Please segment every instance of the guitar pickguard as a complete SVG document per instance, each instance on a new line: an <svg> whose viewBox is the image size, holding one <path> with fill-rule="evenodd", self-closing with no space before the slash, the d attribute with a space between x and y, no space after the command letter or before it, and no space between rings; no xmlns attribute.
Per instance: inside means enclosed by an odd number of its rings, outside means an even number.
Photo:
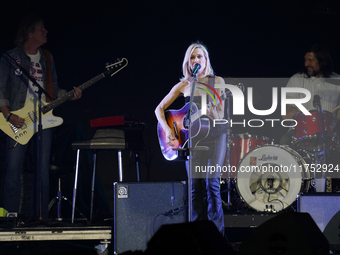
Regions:
<svg viewBox="0 0 340 255"><path fill-rule="evenodd" d="M28 143L31 138L38 130L39 118L34 110L38 108L35 98L31 98L22 109L11 112L14 114L19 116L25 120L25 124L20 128L18 128L6 121L2 114L0 116L0 128L3 132L9 136L17 142L23 145ZM45 114L42 114L42 125L43 129L55 127L61 125L63 122L62 118L54 116L51 111Z"/></svg>

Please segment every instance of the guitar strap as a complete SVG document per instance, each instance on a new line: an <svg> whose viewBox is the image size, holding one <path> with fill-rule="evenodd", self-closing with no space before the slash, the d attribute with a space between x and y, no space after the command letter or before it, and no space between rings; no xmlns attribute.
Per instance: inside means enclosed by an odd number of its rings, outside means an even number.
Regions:
<svg viewBox="0 0 340 255"><path fill-rule="evenodd" d="M214 87L215 83L215 76L210 76L208 79L208 85L214 88L216 87ZM211 97L207 97L209 98L209 102L213 102L213 99ZM213 96L216 97L216 95Z"/></svg>
<svg viewBox="0 0 340 255"><path fill-rule="evenodd" d="M51 55L50 51L46 49L42 49L44 54L46 58L46 92L53 98L54 93L53 89L52 72L52 66ZM46 97L46 101L49 102L53 101L50 98Z"/></svg>
<svg viewBox="0 0 340 255"><path fill-rule="evenodd" d="M210 125L209 135L210 139L214 139L221 136L221 134L225 133L227 132L226 127L228 125L217 125L214 127ZM208 78L208 85L214 88L215 88L215 76L212 76ZM213 102L213 100L210 96L209 98L209 102ZM213 96L216 98L216 95ZM210 122L212 121L211 119Z"/></svg>

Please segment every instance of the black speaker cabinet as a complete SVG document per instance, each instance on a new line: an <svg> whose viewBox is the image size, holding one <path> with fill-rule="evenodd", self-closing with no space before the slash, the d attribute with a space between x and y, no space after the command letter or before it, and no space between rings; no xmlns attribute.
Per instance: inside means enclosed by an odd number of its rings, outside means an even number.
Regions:
<svg viewBox="0 0 340 255"><path fill-rule="evenodd" d="M330 220L325 228L324 232L323 232L329 243L330 247L331 250L337 252L335 253L339 253L340 249L340 211L338 211Z"/></svg>
<svg viewBox="0 0 340 255"><path fill-rule="evenodd" d="M211 221L194 221L196 222L183 223L167 225L163 225L151 239L148 244L146 254L179 255L189 255L191 254L196 255L200 254L219 255L231 255L236 254L225 238L221 234L214 223Z"/></svg>
<svg viewBox="0 0 340 255"><path fill-rule="evenodd" d="M240 248L241 254L246 255L260 254L264 255L276 254L287 255L295 254L322 255L320 254L329 255L329 244L327 240L315 223L311 216L307 213L283 213L263 223L241 244Z"/></svg>
<svg viewBox="0 0 340 255"><path fill-rule="evenodd" d="M187 190L185 182L152 182L148 183L138 182L132 183L116 182L113 184L114 198L114 216L113 237L114 253L117 254L127 251L134 251L138 250L143 251L147 248L147 243L162 225L177 223L182 223L187 221Z"/></svg>
<svg viewBox="0 0 340 255"><path fill-rule="evenodd" d="M331 219L340 209L340 194L334 193L308 193L306 194L301 194L298 198L298 212L305 212L309 213L321 231L323 232L328 223Z"/></svg>

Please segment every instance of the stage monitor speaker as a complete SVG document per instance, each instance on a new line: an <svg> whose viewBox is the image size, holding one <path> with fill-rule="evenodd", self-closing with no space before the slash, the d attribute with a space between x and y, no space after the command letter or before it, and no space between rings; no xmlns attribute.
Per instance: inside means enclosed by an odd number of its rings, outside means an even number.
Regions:
<svg viewBox="0 0 340 255"><path fill-rule="evenodd" d="M284 255L298 254L300 255L304 254L327 255L329 254L329 244L327 240L308 213L281 213L281 214L265 222L261 225L241 244L240 249L241 254L246 255L260 254L265 255L279 254Z"/></svg>
<svg viewBox="0 0 340 255"><path fill-rule="evenodd" d="M308 193L306 194L301 194L298 198L297 204L298 206L298 212L305 212L309 213L321 231L323 232L328 223L331 219L340 209L340 194L334 193Z"/></svg>
<svg viewBox="0 0 340 255"><path fill-rule="evenodd" d="M145 253L147 254L178 255L197 255L201 254L218 255L233 255L235 252L218 230L215 224L211 221L198 221L194 222L168 225L163 225L148 243L148 247Z"/></svg>
<svg viewBox="0 0 340 255"><path fill-rule="evenodd" d="M113 235L114 253L118 254L125 251L144 251L147 247L147 243L160 227L165 224L182 223L187 221L187 190L185 182L137 182L133 183L123 182L116 182L113 184L114 198L114 218Z"/></svg>
<svg viewBox="0 0 340 255"><path fill-rule="evenodd" d="M336 251L338 253L340 250L340 211L338 211L330 220L325 228L324 232L323 232L329 243L330 247L330 248L332 251Z"/></svg>

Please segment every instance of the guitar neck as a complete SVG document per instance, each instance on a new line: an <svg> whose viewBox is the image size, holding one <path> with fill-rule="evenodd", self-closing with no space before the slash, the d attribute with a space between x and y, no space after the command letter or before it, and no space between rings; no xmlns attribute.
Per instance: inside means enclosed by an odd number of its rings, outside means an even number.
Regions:
<svg viewBox="0 0 340 255"><path fill-rule="evenodd" d="M42 106L42 111L44 114L55 108L65 102L69 100L73 97L74 93L74 89L73 89L61 97L55 100L43 107ZM105 77L107 77L106 76L105 72L100 74L88 81L79 86L78 88L82 91L86 89L92 85Z"/></svg>
<svg viewBox="0 0 340 255"><path fill-rule="evenodd" d="M94 84L105 77L109 75L113 76L115 74L127 66L128 62L126 58L123 58L123 59L117 62L110 65L105 66L108 70L96 76L95 77L79 86L78 88L82 91ZM63 96L42 107L42 111L44 115L45 114L53 109L58 106L72 98L74 94L74 90L71 90Z"/></svg>

